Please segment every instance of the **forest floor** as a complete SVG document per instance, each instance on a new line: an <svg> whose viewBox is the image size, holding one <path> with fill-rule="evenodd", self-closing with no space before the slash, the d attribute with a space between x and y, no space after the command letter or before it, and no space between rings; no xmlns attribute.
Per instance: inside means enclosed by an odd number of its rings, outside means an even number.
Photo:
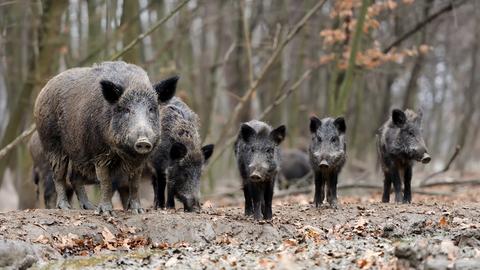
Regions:
<svg viewBox="0 0 480 270"><path fill-rule="evenodd" d="M480 269L480 193L478 187L455 190L448 196L429 196L414 194L412 204L379 203L380 194L375 192L368 196L341 196L339 209L333 209L326 205L317 209L310 204L312 195L298 195L279 198L274 201L274 219L268 222L259 222L244 216L240 200L236 206L220 207L207 200L200 214L185 213L181 210L148 210L147 214L135 215L119 210L114 218L96 215L91 211L73 210L69 211L40 209L0 213L0 266L13 265L12 270L30 266L39 269L162 269L167 268L182 269L186 268L201 269L405 269Z"/></svg>

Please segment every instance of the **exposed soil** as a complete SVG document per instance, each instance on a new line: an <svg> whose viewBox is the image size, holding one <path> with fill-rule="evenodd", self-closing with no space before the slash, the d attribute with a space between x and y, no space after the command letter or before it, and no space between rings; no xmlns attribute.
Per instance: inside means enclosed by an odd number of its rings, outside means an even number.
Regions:
<svg viewBox="0 0 480 270"><path fill-rule="evenodd" d="M340 209L333 209L327 206L317 209L308 203L311 196L300 195L275 201L273 221L269 222L257 222L244 216L242 207L216 207L207 201L201 214L185 213L181 211L151 210L142 215L132 215L128 212L116 211L116 217L95 216L92 211L31 210L0 213L0 267L11 264L13 269L31 266L42 269L140 269L171 268L218 269L224 268L263 269L351 269L359 268L402 269L480 269L480 205L476 192L469 190L460 197L443 198L414 195L415 204L379 204L379 194L369 197L341 197Z"/></svg>

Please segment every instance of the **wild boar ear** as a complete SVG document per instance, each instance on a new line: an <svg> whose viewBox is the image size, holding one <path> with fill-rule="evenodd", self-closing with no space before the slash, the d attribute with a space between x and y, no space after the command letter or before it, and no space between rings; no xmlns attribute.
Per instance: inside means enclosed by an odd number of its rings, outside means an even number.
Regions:
<svg viewBox="0 0 480 270"><path fill-rule="evenodd" d="M316 133L316 132L321 125L322 124L320 119L315 116L311 116L310 119L310 132L312 133Z"/></svg>
<svg viewBox="0 0 480 270"><path fill-rule="evenodd" d="M181 143L175 142L174 142L171 147L170 152L170 158L173 160L179 160L185 157L187 153L187 149L185 145Z"/></svg>
<svg viewBox="0 0 480 270"><path fill-rule="evenodd" d="M158 96L159 100L159 102L166 102L170 100L175 94L177 86L177 83L179 79L179 76L175 76L168 78L157 83L152 86L155 90Z"/></svg>
<svg viewBox="0 0 480 270"><path fill-rule="evenodd" d="M406 116L404 112L402 110L398 109L394 109L393 111L392 109L392 120L395 125L399 127L402 127L406 122Z"/></svg>
<svg viewBox="0 0 480 270"><path fill-rule="evenodd" d="M285 125L282 125L271 131L270 135L274 142L278 145L285 139L286 133L286 129Z"/></svg>
<svg viewBox="0 0 480 270"><path fill-rule="evenodd" d="M337 129L340 133L340 134L344 134L346 131L346 125L345 121L343 117L338 117L334 120L334 124Z"/></svg>
<svg viewBox="0 0 480 270"><path fill-rule="evenodd" d="M120 98L124 91L123 87L110 81L106 80L101 80L100 83L102 90L103 97L111 104L113 104L117 102Z"/></svg>
<svg viewBox="0 0 480 270"><path fill-rule="evenodd" d="M213 153L214 149L214 145L213 144L209 144L204 146L201 148L202 154L203 152L204 160L205 162L210 158Z"/></svg>
<svg viewBox="0 0 480 270"><path fill-rule="evenodd" d="M248 142L252 136L253 136L257 133L256 132L252 127L251 128L248 124L244 123L241 125L240 132L241 138L246 142Z"/></svg>

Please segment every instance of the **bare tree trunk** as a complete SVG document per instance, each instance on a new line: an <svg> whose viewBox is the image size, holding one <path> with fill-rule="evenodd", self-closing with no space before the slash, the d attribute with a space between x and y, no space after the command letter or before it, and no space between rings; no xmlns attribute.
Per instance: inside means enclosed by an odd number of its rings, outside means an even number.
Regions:
<svg viewBox="0 0 480 270"><path fill-rule="evenodd" d="M123 46L125 46L135 39L141 31L141 26L139 20L131 20L136 17L139 11L139 4L138 0L126 0L128 1L123 1L123 5L121 22L121 26L124 30L123 37ZM122 58L125 62L131 63L138 64L142 62L141 48L142 44L140 43L135 46L124 54ZM131 21L132 26L128 27L126 25Z"/></svg>
<svg viewBox="0 0 480 270"><path fill-rule="evenodd" d="M420 53L415 60L411 73L409 81L407 85L406 92L404 98L403 104L403 108L415 108L415 103L417 91L417 82L421 72L424 62L425 58L424 54ZM427 18L429 14L429 11L432 5L433 0L428 0L424 7L423 14L423 19ZM427 27L424 27L421 32L421 35L419 44L425 44L427 36Z"/></svg>
<svg viewBox="0 0 480 270"><path fill-rule="evenodd" d="M468 85L465 89L464 95L464 99L465 97L463 114L458 128L459 132L457 141L457 145L460 145L462 148L467 149L465 146L466 141L469 134L472 119L475 111L476 105L475 103L477 90L477 79L478 54L480 43L480 17L477 10L479 6L477 2L475 4L476 8L475 25L475 35L473 47L471 56L472 62L470 72L470 80ZM465 153L469 151L464 151L459 157L456 164L458 169L463 172L466 164Z"/></svg>
<svg viewBox="0 0 480 270"><path fill-rule="evenodd" d="M4 146L14 139L20 131L21 127L25 124L25 120L31 115L31 111L26 112L24 104L30 104L32 94L37 93L50 76L57 72L59 55L60 47L65 43L59 35L62 15L67 6L67 1L50 1L43 2L44 9L39 24L38 33L38 57L30 56L28 71L28 78L20 89L19 96L20 97L12 107L9 120L5 134L0 145ZM11 156L4 159L0 160L0 185L3 180L4 171L8 164L13 160Z"/></svg>
<svg viewBox="0 0 480 270"><path fill-rule="evenodd" d="M247 57L244 45L245 37L244 38L243 23L241 17L240 3L236 2L235 4L229 7L232 21L233 21L235 32L235 40L237 41L237 45L232 54L231 60L227 63L226 72L227 91L231 94L229 103L232 108L235 107L238 102L238 98L243 96L243 91L249 88L247 72L246 57ZM238 123L245 122L250 120L250 101L247 101L240 112L237 121L234 125Z"/></svg>

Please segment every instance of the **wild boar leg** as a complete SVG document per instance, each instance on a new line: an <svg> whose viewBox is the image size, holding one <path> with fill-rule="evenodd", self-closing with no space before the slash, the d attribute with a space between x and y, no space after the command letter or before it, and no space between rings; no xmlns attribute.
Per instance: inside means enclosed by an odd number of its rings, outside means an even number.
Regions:
<svg viewBox="0 0 480 270"><path fill-rule="evenodd" d="M400 175L397 169L392 169L388 171L391 173L391 178L393 183L395 195L395 202L398 203L402 202L401 193L402 190L401 183Z"/></svg>
<svg viewBox="0 0 480 270"><path fill-rule="evenodd" d="M95 168L97 177L100 183L101 196L101 200L96 211L97 214L113 215L113 206L111 200L113 195L112 186L109 170L107 167L101 166L96 165Z"/></svg>
<svg viewBox="0 0 480 270"><path fill-rule="evenodd" d="M253 206L252 189L251 184L246 184L243 186L243 190L245 199L245 215L248 216L253 215Z"/></svg>
<svg viewBox="0 0 480 270"><path fill-rule="evenodd" d="M264 219L268 219L266 220L272 219L272 203L274 187L274 181L270 181L272 182L265 183L265 191L264 198L265 202L263 214L264 214Z"/></svg>
<svg viewBox="0 0 480 270"><path fill-rule="evenodd" d="M57 195L57 202L56 204L57 208L62 209L70 209L71 207L70 203L68 201L66 190L66 177L68 162L68 160L64 159L58 159L55 163L53 167L54 173L54 182L55 188Z"/></svg>
<svg viewBox="0 0 480 270"><path fill-rule="evenodd" d="M411 188L412 170L412 166L406 166L404 170L404 195L403 202L406 203L411 203L412 196L411 193Z"/></svg>
<svg viewBox="0 0 480 270"><path fill-rule="evenodd" d="M259 220L262 219L262 203L264 200L264 192L262 186L261 188L261 183L255 183L253 189L252 188L253 194L253 202L254 218L255 220Z"/></svg>
<svg viewBox="0 0 480 270"><path fill-rule="evenodd" d="M334 172L332 172L329 178L328 184L327 199L331 207L336 208L337 208L337 187L338 177L338 173Z"/></svg>
<svg viewBox="0 0 480 270"><path fill-rule="evenodd" d="M145 212L145 210L141 207L138 189L139 191L139 184L142 170L138 171L137 171L130 177L129 182L129 199L128 208L135 214L140 214Z"/></svg>
<svg viewBox="0 0 480 270"><path fill-rule="evenodd" d="M314 203L317 208L321 206L325 197L325 181L324 176L321 172L317 171L316 173L315 171L315 190Z"/></svg>
<svg viewBox="0 0 480 270"><path fill-rule="evenodd" d="M78 181L75 181L75 179L72 185L76 195L79 202L80 209L93 210L95 209L95 207L89 200L84 186L83 183L78 183Z"/></svg>
<svg viewBox="0 0 480 270"><path fill-rule="evenodd" d="M161 209L165 208L165 195L166 181L166 177L165 173L161 172L157 172L156 186L155 193L155 207Z"/></svg>
<svg viewBox="0 0 480 270"><path fill-rule="evenodd" d="M174 192L175 194L174 188L174 184L170 182L168 182L167 185L167 208L171 209L175 209L175 205Z"/></svg>
<svg viewBox="0 0 480 270"><path fill-rule="evenodd" d="M384 189L382 198L382 202L387 203L389 202L390 198L390 194L391 190L392 180L391 175L387 172L385 170L384 175Z"/></svg>
<svg viewBox="0 0 480 270"><path fill-rule="evenodd" d="M81 209L91 210L95 209L95 207L88 199L87 193L86 193L84 185L83 179L78 179L73 177L75 177L72 171L72 164L73 163L69 162L67 175L68 181L71 184L76 195Z"/></svg>

